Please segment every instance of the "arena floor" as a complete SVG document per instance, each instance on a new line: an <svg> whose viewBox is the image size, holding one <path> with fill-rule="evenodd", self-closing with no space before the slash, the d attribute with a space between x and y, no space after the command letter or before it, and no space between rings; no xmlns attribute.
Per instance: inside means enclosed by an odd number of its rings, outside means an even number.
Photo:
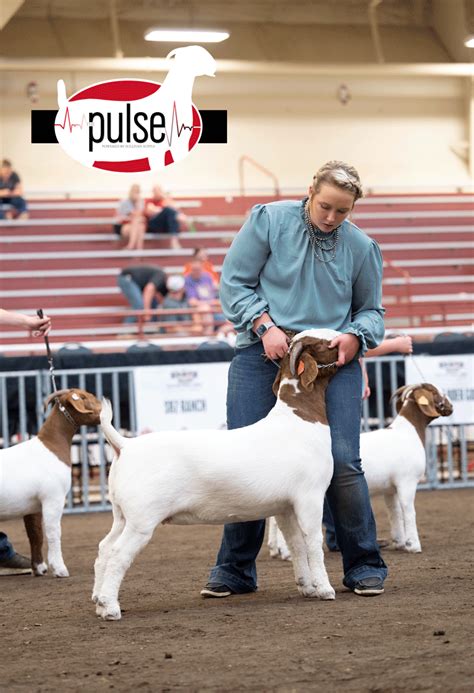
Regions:
<svg viewBox="0 0 474 693"><path fill-rule="evenodd" d="M260 592L221 600L204 600L198 595L216 551L221 530L217 527L162 527L128 573L121 595L123 621L105 623L96 618L90 596L97 543L111 526L110 513L63 518L63 555L73 577L63 580L25 576L0 578L0 678L2 691L134 691L276 691L288 693L299 691L366 691L372 693L411 691L472 691L472 599L473 490L418 493L418 521L424 552L417 556L388 551L384 552L391 571L385 595L371 599L356 597L341 586L340 557L333 554L327 555L328 572L338 594L335 603L300 598L294 585L291 564L271 560L264 549L259 560ZM28 551L20 521L2 524L19 551ZM387 524L382 502L376 498L375 509L379 522L379 537L387 537Z"/></svg>

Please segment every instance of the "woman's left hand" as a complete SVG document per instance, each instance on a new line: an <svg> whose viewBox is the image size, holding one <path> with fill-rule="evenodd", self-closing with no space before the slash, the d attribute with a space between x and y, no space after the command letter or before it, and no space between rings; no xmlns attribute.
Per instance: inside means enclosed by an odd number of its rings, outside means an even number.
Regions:
<svg viewBox="0 0 474 693"><path fill-rule="evenodd" d="M337 366L342 366L348 363L354 359L360 348L360 343L358 337L351 333L347 334L342 334L333 339L329 348L338 347L338 355Z"/></svg>

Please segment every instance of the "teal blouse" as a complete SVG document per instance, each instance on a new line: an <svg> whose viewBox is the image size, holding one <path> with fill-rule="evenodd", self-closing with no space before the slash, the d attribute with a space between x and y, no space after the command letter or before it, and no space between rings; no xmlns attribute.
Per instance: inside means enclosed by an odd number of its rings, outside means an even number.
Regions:
<svg viewBox="0 0 474 693"><path fill-rule="evenodd" d="M256 205L234 240L226 256L221 274L220 295L223 311L237 331L237 347L245 347L259 341L252 329L253 321L266 311L278 326L297 331L313 328L328 328L357 335L361 343L360 355L381 342L384 334L383 309L381 302L382 272L382 258L378 244L347 219L339 228L339 239L334 260L324 264L314 255L304 223L302 201L279 201L274 203ZM325 258L332 253L323 253Z"/></svg>

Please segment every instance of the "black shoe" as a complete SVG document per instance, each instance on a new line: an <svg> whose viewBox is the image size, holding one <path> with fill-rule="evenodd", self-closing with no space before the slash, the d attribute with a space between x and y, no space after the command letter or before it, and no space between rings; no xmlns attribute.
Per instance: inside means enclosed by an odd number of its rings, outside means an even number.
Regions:
<svg viewBox="0 0 474 693"><path fill-rule="evenodd" d="M356 583L352 589L354 593L363 596L376 596L384 593L384 582L382 578L374 576L375 577L370 577L364 578L356 582Z"/></svg>
<svg viewBox="0 0 474 693"><path fill-rule="evenodd" d="M208 598L221 598L230 596L235 593L224 584L214 583L207 583L205 587L200 592L201 596Z"/></svg>
<svg viewBox="0 0 474 693"><path fill-rule="evenodd" d="M0 575L13 575L28 574L32 572L31 565L31 560L17 553L15 553L11 558L0 560Z"/></svg>

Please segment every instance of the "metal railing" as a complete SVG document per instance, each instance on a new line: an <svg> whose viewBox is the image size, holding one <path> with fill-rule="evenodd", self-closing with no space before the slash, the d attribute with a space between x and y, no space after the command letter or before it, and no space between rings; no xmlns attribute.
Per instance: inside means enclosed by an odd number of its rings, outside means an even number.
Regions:
<svg viewBox="0 0 474 693"><path fill-rule="evenodd" d="M22 441L37 433L44 420L43 401L51 392L49 371L0 372L0 433L4 448ZM428 427L426 444L427 462L425 480L419 485L420 489L474 488L474 454L473 427L471 423L446 425L439 419L439 424ZM72 461L72 485L66 501L65 513L75 513L106 510L110 508L107 493L107 478L112 456L99 428L82 427L73 438L71 457ZM93 392L98 398L105 396L112 401L114 426L126 436L138 434L133 367L123 367L57 370L56 375L58 388L77 387ZM391 393L404 383L403 357L393 356L366 360L366 366L373 384L371 398L363 402L362 431L368 431L388 425L395 414L394 402L390 402Z"/></svg>

